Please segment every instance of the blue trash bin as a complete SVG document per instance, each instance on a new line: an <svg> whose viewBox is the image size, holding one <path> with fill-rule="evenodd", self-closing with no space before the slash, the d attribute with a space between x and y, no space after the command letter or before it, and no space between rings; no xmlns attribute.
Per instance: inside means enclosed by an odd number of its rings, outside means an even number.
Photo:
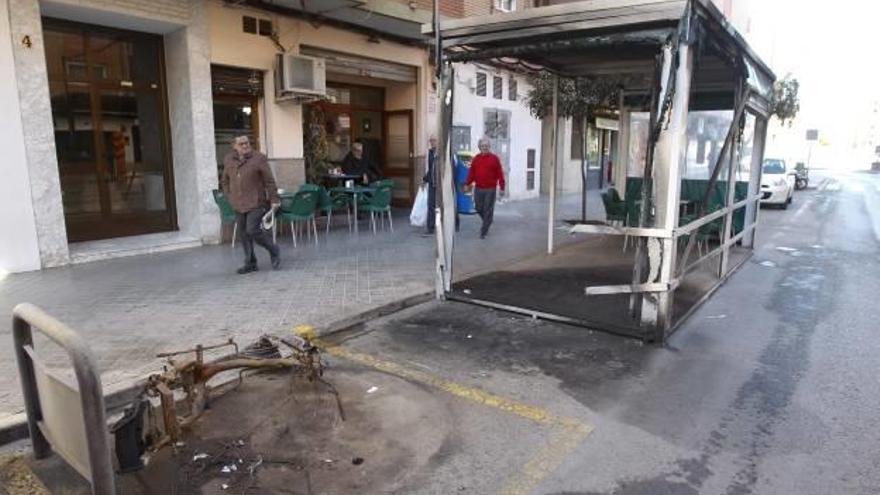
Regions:
<svg viewBox="0 0 880 495"><path fill-rule="evenodd" d="M456 197L458 212L464 214L476 214L473 197L473 192L465 192L464 187L470 168L470 164L475 154L471 151L458 151L455 156L455 175Z"/></svg>

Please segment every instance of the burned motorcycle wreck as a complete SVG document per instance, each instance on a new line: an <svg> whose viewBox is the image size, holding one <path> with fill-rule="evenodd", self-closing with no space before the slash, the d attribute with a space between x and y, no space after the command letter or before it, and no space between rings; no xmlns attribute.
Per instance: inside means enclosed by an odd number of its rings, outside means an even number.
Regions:
<svg viewBox="0 0 880 495"><path fill-rule="evenodd" d="M221 344L159 354L156 356L167 360L162 373L152 375L147 380L142 393L126 408L122 417L111 426L119 472L126 473L141 470L152 454L167 447L177 450L184 445L181 441L184 432L193 426L209 405L211 400L240 384L247 372L286 371L291 378L299 378L311 382L321 382L335 397L342 417L342 410L338 395L332 385L322 379L324 367L319 349L303 338L293 335L288 338L264 336L241 350L233 339ZM233 352L208 362L204 361L206 352L220 350L228 347ZM212 386L208 382L221 375L228 378L218 385Z"/></svg>

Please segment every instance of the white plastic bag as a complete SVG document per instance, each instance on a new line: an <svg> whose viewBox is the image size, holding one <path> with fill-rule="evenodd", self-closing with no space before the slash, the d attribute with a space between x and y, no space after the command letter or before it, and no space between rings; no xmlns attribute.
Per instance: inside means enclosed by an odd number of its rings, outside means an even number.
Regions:
<svg viewBox="0 0 880 495"><path fill-rule="evenodd" d="M411 213L410 220L411 225L417 227L425 227L427 220L427 199L427 192L424 186L422 186L417 193Z"/></svg>

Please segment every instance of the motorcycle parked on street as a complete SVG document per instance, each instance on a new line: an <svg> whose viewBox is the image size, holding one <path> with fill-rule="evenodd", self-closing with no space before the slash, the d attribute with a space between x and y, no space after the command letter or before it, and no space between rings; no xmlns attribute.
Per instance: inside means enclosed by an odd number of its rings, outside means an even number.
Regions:
<svg viewBox="0 0 880 495"><path fill-rule="evenodd" d="M796 164L795 171L795 190L802 190L808 187L809 180L809 176L808 169L804 165L804 164L800 162Z"/></svg>

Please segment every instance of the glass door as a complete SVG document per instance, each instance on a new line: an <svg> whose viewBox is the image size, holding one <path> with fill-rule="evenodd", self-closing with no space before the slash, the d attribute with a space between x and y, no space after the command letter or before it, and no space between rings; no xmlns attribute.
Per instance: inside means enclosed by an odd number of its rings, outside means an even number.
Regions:
<svg viewBox="0 0 880 495"><path fill-rule="evenodd" d="M101 27L44 19L44 31L55 139L68 240L74 242L164 231L176 229L164 82L162 66L162 39L154 35L112 30Z"/></svg>

